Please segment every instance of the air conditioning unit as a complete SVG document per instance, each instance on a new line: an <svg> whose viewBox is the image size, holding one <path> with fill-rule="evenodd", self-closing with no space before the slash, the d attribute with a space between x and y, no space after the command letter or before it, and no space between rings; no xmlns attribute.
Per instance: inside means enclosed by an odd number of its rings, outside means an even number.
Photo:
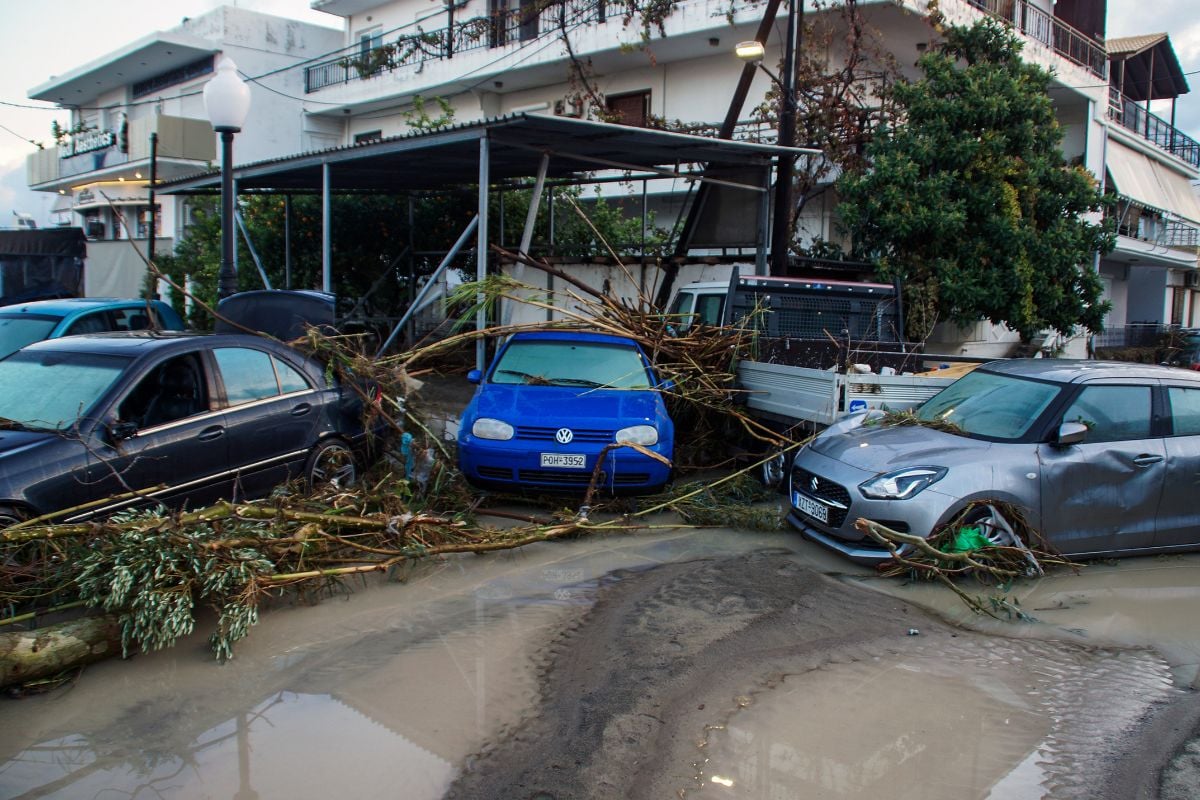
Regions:
<svg viewBox="0 0 1200 800"><path fill-rule="evenodd" d="M1200 272L1196 271L1190 271L1184 274L1184 286L1193 288L1200 287Z"/></svg>

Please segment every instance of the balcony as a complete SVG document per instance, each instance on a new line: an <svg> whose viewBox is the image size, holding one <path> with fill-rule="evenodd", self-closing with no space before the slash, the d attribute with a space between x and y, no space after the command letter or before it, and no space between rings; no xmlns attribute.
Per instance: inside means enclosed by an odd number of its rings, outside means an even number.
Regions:
<svg viewBox="0 0 1200 800"><path fill-rule="evenodd" d="M1098 77L1104 78L1107 74L1107 53L1102 45L1049 13L1023 0L965 0L971 5L1007 23L1026 36L1042 43L1064 58L1085 68Z"/></svg>
<svg viewBox="0 0 1200 800"><path fill-rule="evenodd" d="M548 4L544 2L522 3L522 8L504 10L487 17L473 17L463 21L452 21L448 26L428 31L418 28L415 32L401 33L388 43L366 50L352 45L330 58L305 68L305 92L312 93L324 88L399 70L410 69L419 70L426 61L452 58L456 54L487 48L497 48L513 43L525 42L564 28L622 18L628 13L628 5L618 0L562 0Z"/></svg>
<svg viewBox="0 0 1200 800"><path fill-rule="evenodd" d="M1123 95L1117 87L1110 87L1108 116L1123 127L1136 133L1165 151L1173 154L1194 167L1200 168L1200 143L1179 131L1167 121L1147 111L1144 106Z"/></svg>

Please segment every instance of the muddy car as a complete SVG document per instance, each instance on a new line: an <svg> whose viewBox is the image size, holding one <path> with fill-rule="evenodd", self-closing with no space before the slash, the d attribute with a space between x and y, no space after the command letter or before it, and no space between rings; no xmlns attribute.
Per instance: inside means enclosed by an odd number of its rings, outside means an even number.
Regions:
<svg viewBox="0 0 1200 800"><path fill-rule="evenodd" d="M993 362L971 372L916 409L916 418L927 425L888 425L876 416L858 415L831 426L798 453L790 476L791 524L808 538L862 564L887 561L889 552L853 527L857 518L869 518L897 531L928 535L978 499L1011 503L1061 553L1073 557L1130 555L1200 549L1200 515L1194 502L1196 475L1200 473L1200 373L1175 368L1112 362L1036 359Z"/></svg>

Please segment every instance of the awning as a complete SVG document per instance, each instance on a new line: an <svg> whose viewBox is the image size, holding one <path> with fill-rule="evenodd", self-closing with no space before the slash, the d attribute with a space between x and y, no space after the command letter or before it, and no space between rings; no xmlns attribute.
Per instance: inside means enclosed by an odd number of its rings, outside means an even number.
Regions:
<svg viewBox="0 0 1200 800"><path fill-rule="evenodd" d="M1135 150L1110 139L1107 154L1107 168L1120 195L1166 214L1179 217L1200 227L1200 203L1187 177Z"/></svg>

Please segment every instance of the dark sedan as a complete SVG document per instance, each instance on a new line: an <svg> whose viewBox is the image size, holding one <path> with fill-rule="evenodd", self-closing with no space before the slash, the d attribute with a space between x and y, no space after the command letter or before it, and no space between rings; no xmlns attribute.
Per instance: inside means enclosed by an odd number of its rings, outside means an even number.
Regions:
<svg viewBox="0 0 1200 800"><path fill-rule="evenodd" d="M354 480L356 454L368 445L357 394L328 380L321 365L286 346L258 336L138 332L77 336L37 342L0 361L0 525L28 516L94 504L67 519L108 513L130 505L157 502L195 507L223 498L245 499L263 496L280 483L301 476L311 482ZM109 504L104 499L133 492L139 495Z"/></svg>

